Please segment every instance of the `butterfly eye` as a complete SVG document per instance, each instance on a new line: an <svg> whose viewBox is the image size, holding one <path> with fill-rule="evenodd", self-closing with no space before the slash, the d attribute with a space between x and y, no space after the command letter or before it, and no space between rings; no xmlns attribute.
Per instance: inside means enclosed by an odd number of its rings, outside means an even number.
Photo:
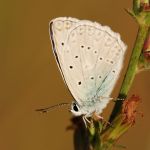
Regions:
<svg viewBox="0 0 150 150"><path fill-rule="evenodd" d="M114 73L115 73L115 70L111 71Z"/></svg>
<svg viewBox="0 0 150 150"><path fill-rule="evenodd" d="M79 110L76 104L77 103L73 103L73 110L76 112L80 111Z"/></svg>

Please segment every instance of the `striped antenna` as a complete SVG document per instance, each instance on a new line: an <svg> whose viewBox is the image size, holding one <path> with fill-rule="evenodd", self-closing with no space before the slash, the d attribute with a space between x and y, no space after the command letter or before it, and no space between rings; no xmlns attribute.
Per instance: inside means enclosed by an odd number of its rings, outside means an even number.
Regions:
<svg viewBox="0 0 150 150"><path fill-rule="evenodd" d="M58 104L44 108L34 110L37 111L44 113L48 113L46 112L53 110L57 108L62 108L64 106L69 106L71 104L69 103L62 103Z"/></svg>
<svg viewBox="0 0 150 150"><path fill-rule="evenodd" d="M113 97L113 102L120 101L122 101L126 99L124 98L120 98L114 99Z"/></svg>
<svg viewBox="0 0 150 150"><path fill-rule="evenodd" d="M100 100L110 99L111 100L114 102L118 101L122 101L126 99L124 98L116 98L106 97L100 96L100 98L99 96Z"/></svg>

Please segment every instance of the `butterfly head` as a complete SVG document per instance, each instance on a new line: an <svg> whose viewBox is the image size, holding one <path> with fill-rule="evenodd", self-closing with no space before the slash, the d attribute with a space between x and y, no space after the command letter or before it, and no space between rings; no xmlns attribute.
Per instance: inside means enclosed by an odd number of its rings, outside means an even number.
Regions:
<svg viewBox="0 0 150 150"><path fill-rule="evenodd" d="M74 114L72 115L79 116L83 114L77 102L73 101L71 105L71 110L70 111Z"/></svg>

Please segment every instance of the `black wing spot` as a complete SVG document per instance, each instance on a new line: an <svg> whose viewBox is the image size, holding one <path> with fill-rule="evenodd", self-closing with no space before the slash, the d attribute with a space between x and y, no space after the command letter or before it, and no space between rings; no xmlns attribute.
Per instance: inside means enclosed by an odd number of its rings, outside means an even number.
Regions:
<svg viewBox="0 0 150 150"><path fill-rule="evenodd" d="M98 77L101 78L101 76Z"/></svg>
<svg viewBox="0 0 150 150"><path fill-rule="evenodd" d="M112 64L115 62L111 61L109 62Z"/></svg>
<svg viewBox="0 0 150 150"><path fill-rule="evenodd" d="M101 57L98 59L102 60L104 58Z"/></svg>
<svg viewBox="0 0 150 150"><path fill-rule="evenodd" d="M97 51L94 51L95 54L97 54Z"/></svg>
<svg viewBox="0 0 150 150"><path fill-rule="evenodd" d="M91 47L87 47L87 49L91 49Z"/></svg>
<svg viewBox="0 0 150 150"><path fill-rule="evenodd" d="M78 56L75 56L75 58L78 58Z"/></svg>
<svg viewBox="0 0 150 150"><path fill-rule="evenodd" d="M111 71L114 73L115 73L115 70Z"/></svg>
<svg viewBox="0 0 150 150"><path fill-rule="evenodd" d="M73 66L69 66L70 69L73 69Z"/></svg>
<svg viewBox="0 0 150 150"><path fill-rule="evenodd" d="M81 48L84 48L83 44L82 46L81 44Z"/></svg>
<svg viewBox="0 0 150 150"><path fill-rule="evenodd" d="M91 80L95 79L93 78L95 77L91 77Z"/></svg>
<svg viewBox="0 0 150 150"><path fill-rule="evenodd" d="M79 80L78 85L81 85L81 81L80 82Z"/></svg>
<svg viewBox="0 0 150 150"><path fill-rule="evenodd" d="M64 43L62 41L61 45L64 46Z"/></svg>

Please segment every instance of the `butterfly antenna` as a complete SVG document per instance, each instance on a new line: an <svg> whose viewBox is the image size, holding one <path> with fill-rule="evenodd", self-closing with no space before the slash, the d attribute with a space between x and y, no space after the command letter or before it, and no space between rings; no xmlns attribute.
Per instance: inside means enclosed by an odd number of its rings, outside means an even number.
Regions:
<svg viewBox="0 0 150 150"><path fill-rule="evenodd" d="M110 99L111 100L114 102L118 101L122 101L126 99L122 98L114 98L108 97L100 96L100 100Z"/></svg>
<svg viewBox="0 0 150 150"><path fill-rule="evenodd" d="M113 102L120 101L122 101L126 99L124 98L118 98L114 99L113 97Z"/></svg>
<svg viewBox="0 0 150 150"><path fill-rule="evenodd" d="M34 110L37 111L44 113L48 113L46 112L53 110L57 108L62 108L63 106L67 106L71 104L69 103L62 103L58 104L44 108Z"/></svg>

